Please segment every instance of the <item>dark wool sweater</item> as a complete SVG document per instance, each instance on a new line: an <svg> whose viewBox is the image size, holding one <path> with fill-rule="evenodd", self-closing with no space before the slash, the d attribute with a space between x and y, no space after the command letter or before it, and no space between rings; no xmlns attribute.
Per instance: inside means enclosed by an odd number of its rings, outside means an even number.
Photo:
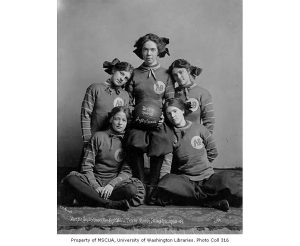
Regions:
<svg viewBox="0 0 300 246"><path fill-rule="evenodd" d="M180 98L184 101L190 102L192 107L191 108L190 113L187 114L185 118L190 121L194 123L202 123L212 134L214 128L215 120L212 97L208 90L194 83L190 88L177 87L175 90L175 97Z"/></svg>
<svg viewBox="0 0 300 246"><path fill-rule="evenodd" d="M174 128L174 140L173 144L174 148L173 153L173 159L172 163L171 172L177 174L182 174L186 176L193 181L198 181L206 179L214 173L213 168L211 164L218 155L216 145L212 136L205 126L200 124L187 121L187 126L180 128Z"/></svg>
<svg viewBox="0 0 300 246"><path fill-rule="evenodd" d="M128 92L121 88L117 89L112 87L109 80L104 83L95 83L89 86L86 91L82 104L81 111L81 122L82 136L84 143L88 143L88 142L91 137L96 131L100 131L105 130L108 126L108 114L114 107L119 106L129 106L129 97Z"/></svg>
<svg viewBox="0 0 300 246"><path fill-rule="evenodd" d="M85 175L89 180L93 188L95 189L101 186L105 186L107 184L111 184L113 187L122 181L127 179L131 177L132 175L130 167L124 162L124 154L121 141L124 135L119 135L109 129L109 130L100 132L96 132L90 140L88 145L82 162L81 169L81 173Z"/></svg>
<svg viewBox="0 0 300 246"><path fill-rule="evenodd" d="M161 67L160 68L160 63L156 65L151 67L147 67L143 65L135 69L132 81L129 83L128 90L130 97L131 97L132 105L136 105L141 102L145 100L152 100L157 101L163 103L163 99L174 98L174 88L166 69Z"/></svg>

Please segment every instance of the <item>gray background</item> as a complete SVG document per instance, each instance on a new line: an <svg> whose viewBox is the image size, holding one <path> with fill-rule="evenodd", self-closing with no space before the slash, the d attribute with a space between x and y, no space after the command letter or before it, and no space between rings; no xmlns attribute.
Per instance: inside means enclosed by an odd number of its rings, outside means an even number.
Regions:
<svg viewBox="0 0 300 246"><path fill-rule="evenodd" d="M213 97L216 116L216 124L214 133L219 151L219 155L214 163L214 167L242 167L242 0L95 0L58 0L58 116L57 124L58 152L58 166L63 167L77 166L82 144L80 125L80 112L81 104L86 88L93 82L104 82L109 76L102 70L102 63L106 60L111 60L116 57L129 62L135 67L140 65L142 61L132 52L135 41L141 36L151 32L170 39L169 49L172 56L160 59L160 63L167 68L172 61L179 58L185 58L193 64L203 68L203 73L197 78L200 85L208 89Z"/></svg>

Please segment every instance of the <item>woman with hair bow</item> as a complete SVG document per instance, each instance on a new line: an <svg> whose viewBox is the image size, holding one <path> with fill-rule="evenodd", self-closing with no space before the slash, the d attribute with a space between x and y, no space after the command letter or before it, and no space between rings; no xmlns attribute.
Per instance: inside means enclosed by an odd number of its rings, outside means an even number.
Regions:
<svg viewBox="0 0 300 246"><path fill-rule="evenodd" d="M212 97L209 91L202 87L197 84L195 80L197 76L199 76L203 69L192 65L187 61L183 59L178 59L173 62L169 68L169 72L173 81L175 85L175 97L180 98L187 104L188 108L188 114L186 115L186 119L193 122L203 124L212 134L214 128L215 118L213 106Z"/></svg>
<svg viewBox="0 0 300 246"><path fill-rule="evenodd" d="M103 64L103 69L104 67L106 72L112 76L103 83L95 83L89 86L86 91L82 104L81 111L81 122L82 136L85 148L89 140L93 134L97 131L104 130L108 128L108 114L114 107L119 106L129 106L129 97L128 93L124 88L126 84L131 80L133 71L133 66L127 62L121 62L116 58L111 62L105 61Z"/></svg>
<svg viewBox="0 0 300 246"><path fill-rule="evenodd" d="M170 43L168 38L160 37L154 34L150 33L139 38L134 46L136 50L132 51L144 62L139 67L135 69L133 77L127 88L130 96L132 105L137 105L142 102L149 101L156 102L162 109L162 105L165 99L172 98L174 97L174 88L167 70L160 65L157 58L163 58L166 54L170 55L167 47L165 46ZM137 125L133 125L133 128L129 131L126 143L128 155L128 161L131 165L133 170L133 175L138 178L143 182L145 182L144 171L144 154L145 152L150 159L150 177L149 184L147 187L147 195L146 204L151 200L151 192L158 181L160 176L160 172L163 161L171 162L167 155L172 151L172 145L169 135L170 129L163 122L163 118L162 118L159 125L156 129L142 129Z"/></svg>

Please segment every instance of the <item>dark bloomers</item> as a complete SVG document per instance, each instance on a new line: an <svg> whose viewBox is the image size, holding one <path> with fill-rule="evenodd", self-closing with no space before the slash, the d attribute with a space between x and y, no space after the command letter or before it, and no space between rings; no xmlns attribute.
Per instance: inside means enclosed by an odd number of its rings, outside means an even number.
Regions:
<svg viewBox="0 0 300 246"><path fill-rule="evenodd" d="M169 39L164 37L160 37L154 34L150 33L144 36L140 37L136 42L134 46L136 48L133 52L140 58L143 59L142 52L143 45L148 41L152 41L156 43L158 51L158 57L163 57L167 54L170 55L168 48L165 46L169 44Z"/></svg>

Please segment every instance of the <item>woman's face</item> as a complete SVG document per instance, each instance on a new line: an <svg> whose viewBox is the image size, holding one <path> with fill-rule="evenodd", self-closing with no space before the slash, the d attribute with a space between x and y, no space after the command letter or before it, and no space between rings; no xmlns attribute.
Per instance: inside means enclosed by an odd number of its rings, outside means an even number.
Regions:
<svg viewBox="0 0 300 246"><path fill-rule="evenodd" d="M186 68L173 68L172 73L172 75L175 80L179 85L179 86L183 87L188 85L191 84L191 80L189 72Z"/></svg>
<svg viewBox="0 0 300 246"><path fill-rule="evenodd" d="M177 127L181 127L185 126L186 122L184 116L184 111L174 106L168 106L166 110L166 114L168 119L173 125Z"/></svg>
<svg viewBox="0 0 300 246"><path fill-rule="evenodd" d="M123 131L125 130L127 123L127 118L125 113L121 111L122 112L119 112L112 117L111 121L111 125L114 131L115 131L119 133L125 132Z"/></svg>
<svg viewBox="0 0 300 246"><path fill-rule="evenodd" d="M131 74L130 72L126 71L117 71L117 70L113 72L111 79L112 83L117 87L120 87L127 83L130 78Z"/></svg>
<svg viewBox="0 0 300 246"><path fill-rule="evenodd" d="M145 64L149 66L154 65L157 63L158 51L158 49L156 43L152 41L148 41L144 43L142 50L142 56L145 63Z"/></svg>

